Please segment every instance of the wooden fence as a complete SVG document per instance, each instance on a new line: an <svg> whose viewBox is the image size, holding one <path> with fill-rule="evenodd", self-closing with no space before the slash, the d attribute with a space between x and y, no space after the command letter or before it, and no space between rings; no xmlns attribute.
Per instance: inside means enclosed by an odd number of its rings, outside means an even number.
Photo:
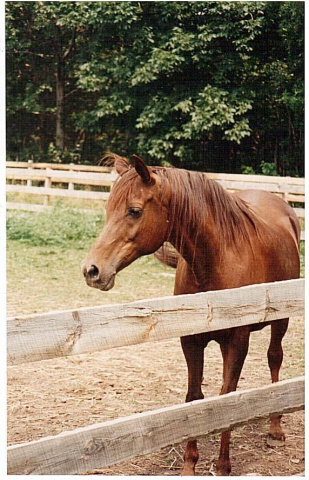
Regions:
<svg viewBox="0 0 309 480"><path fill-rule="evenodd" d="M117 176L116 172L108 167L77 165L72 164L68 165L38 163L28 162L6 162L6 177L9 182L7 186L7 192L20 193L26 193L44 196L44 205L48 206L50 196L79 198L101 200L106 200L109 195L109 191L93 191L94 188L102 187L111 188ZM304 178L285 177L254 175L240 175L217 173L206 173L209 177L214 179L230 192L245 189L262 189L272 192L290 202L296 202L303 205L305 201L305 183ZM36 206L9 202L8 208L36 209ZM303 207L297 207L297 213L299 217L304 217L304 211ZM90 188L92 190L76 190L74 185ZM59 184L67 185L67 188L59 188ZM41 182L41 185L33 185L33 182ZM58 187L52 186L58 183Z"/></svg>
<svg viewBox="0 0 309 480"><path fill-rule="evenodd" d="M289 316L304 315L304 280L298 279L281 282L248 286L229 290L143 300L126 304L86 308L75 310L8 318L8 364L12 365L70 355L92 352L115 347L165 339L250 324L277 320ZM218 432L254 419L304 409L304 378L300 377L270 385L165 408L90 426L23 444L8 446L8 474L77 474L129 459L136 455L153 452L162 447L213 432Z"/></svg>
<svg viewBox="0 0 309 480"><path fill-rule="evenodd" d="M7 162L6 167L6 177L9 182L6 187L8 193L20 193L44 196L44 207L48 206L50 197L54 196L58 197L77 198L97 200L107 200L109 195L109 191L118 175L114 170L108 167L90 166L75 165L73 164L67 165L38 163L28 162ZM23 204L17 204L10 202L7 208L19 208L29 210L39 210L42 206ZM83 189L75 189L75 186L82 186ZM101 187L106 187L106 191L100 191ZM32 182L39 183L35 185Z"/></svg>

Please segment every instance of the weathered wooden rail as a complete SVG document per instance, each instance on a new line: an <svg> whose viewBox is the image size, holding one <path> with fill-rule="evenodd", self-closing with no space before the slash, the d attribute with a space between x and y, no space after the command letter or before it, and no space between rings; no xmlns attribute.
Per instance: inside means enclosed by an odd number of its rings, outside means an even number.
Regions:
<svg viewBox="0 0 309 480"><path fill-rule="evenodd" d="M8 365L37 361L58 357L89 353L122 346L169 339L182 336L280 319L283 313L287 316L298 315L303 312L304 290L304 279L298 279L281 282L269 283L219 291L212 291L190 295L173 296L142 300L130 303L118 304L24 316L9 317L7 327Z"/></svg>
<svg viewBox="0 0 309 480"><path fill-rule="evenodd" d="M290 413L304 408L304 377L300 377L267 386L228 394L156 410L106 422L64 433L25 444L8 447L8 474L42 474L56 475L77 474L130 459L137 455L151 453L174 443L179 443L194 437L204 436L210 433L218 432L249 422L247 421L284 413Z"/></svg>
<svg viewBox="0 0 309 480"><path fill-rule="evenodd" d="M248 189L260 189L269 191L281 197L288 202L294 202L305 203L305 178L272 176L260 175L230 174L218 173L206 173L209 177L217 181L225 188L230 191L234 191Z"/></svg>
<svg viewBox="0 0 309 480"><path fill-rule="evenodd" d="M29 361L37 361L60 356L84 353L120 346L160 340L196 333L276 320L289 316L304 315L304 280L298 279L268 284L254 285L231 290L208 292L199 294L158 298L119 305L85 308L69 311L8 318L8 364L12 365ZM153 452L162 447L213 432L218 432L254 419L290 412L304 408L304 378L296 378L271 385L161 409L86 427L28 443L8 447L8 474L73 474L85 472L131 458L135 455Z"/></svg>

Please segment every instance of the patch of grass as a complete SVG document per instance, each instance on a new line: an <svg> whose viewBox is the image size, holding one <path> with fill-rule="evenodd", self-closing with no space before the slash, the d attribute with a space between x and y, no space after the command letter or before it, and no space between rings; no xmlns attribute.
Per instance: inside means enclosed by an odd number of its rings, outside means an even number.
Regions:
<svg viewBox="0 0 309 480"><path fill-rule="evenodd" d="M141 258L117 275L115 287L108 293L87 287L81 272L81 263L102 229L104 222L104 215L98 212L90 213L62 206L58 204L53 209L39 212L8 211L7 216L7 309L9 315L15 315L96 305L127 302L139 299L168 295L173 293L174 278L175 270L164 265L152 256Z"/></svg>
<svg viewBox="0 0 309 480"><path fill-rule="evenodd" d="M7 216L7 240L17 240L23 243L33 246L56 246L66 248L73 247L82 249L86 240L96 238L103 226L104 220L104 214L96 212L92 213L87 213L80 210L74 209L56 204L52 209L39 212L31 212L15 210L8 211Z"/></svg>

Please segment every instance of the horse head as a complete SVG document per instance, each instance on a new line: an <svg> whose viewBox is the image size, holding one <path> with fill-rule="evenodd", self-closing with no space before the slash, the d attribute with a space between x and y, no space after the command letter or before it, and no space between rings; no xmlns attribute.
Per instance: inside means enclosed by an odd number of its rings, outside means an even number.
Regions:
<svg viewBox="0 0 309 480"><path fill-rule="evenodd" d="M106 208L106 220L105 225L100 235L82 264L82 271L89 286L105 291L110 290L114 285L116 274L141 256L153 253L161 246L166 239L168 230L168 215L169 193L168 184L160 177L138 157L134 155L134 168L124 158L114 155L114 164L119 177L110 193Z"/></svg>

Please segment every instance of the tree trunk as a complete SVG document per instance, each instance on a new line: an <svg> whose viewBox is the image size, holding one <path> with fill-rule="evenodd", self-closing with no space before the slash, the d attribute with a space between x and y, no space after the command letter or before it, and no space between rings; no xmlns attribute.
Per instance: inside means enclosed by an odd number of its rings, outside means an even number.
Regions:
<svg viewBox="0 0 309 480"><path fill-rule="evenodd" d="M63 57L58 56L58 60L56 78L56 146L59 150L63 151L65 146L65 141L64 137L65 133L65 116L64 109L65 101L64 103L65 91L65 62Z"/></svg>
<svg viewBox="0 0 309 480"><path fill-rule="evenodd" d="M58 40L55 44L55 53L57 65L56 80L56 147L63 153L65 146L65 71L66 59L71 53L74 48L75 44L75 38L76 32L74 28L72 31L72 35L70 43L66 51L64 51L63 38L62 34L61 27L58 26Z"/></svg>

